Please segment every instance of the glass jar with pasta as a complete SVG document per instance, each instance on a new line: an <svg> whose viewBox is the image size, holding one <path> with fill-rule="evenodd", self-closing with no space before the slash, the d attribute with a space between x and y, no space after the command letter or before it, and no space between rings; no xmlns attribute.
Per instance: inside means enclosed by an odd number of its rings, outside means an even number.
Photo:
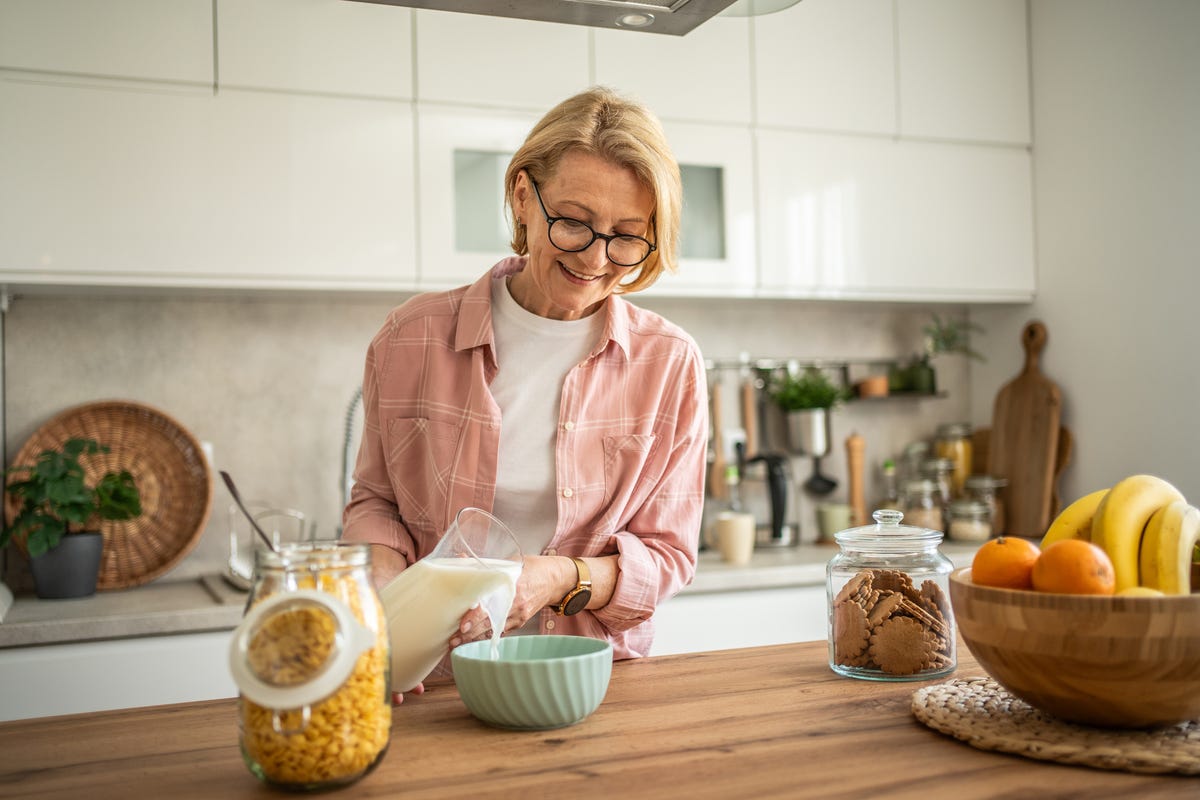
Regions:
<svg viewBox="0 0 1200 800"><path fill-rule="evenodd" d="M325 542L282 546L278 552L257 551L255 577L245 616L235 633L230 646L230 668L239 690L240 747L249 770L266 783L288 789L319 790L351 783L368 773L382 759L390 740L391 704L388 673L390 658L385 615L369 576L368 545Z"/></svg>

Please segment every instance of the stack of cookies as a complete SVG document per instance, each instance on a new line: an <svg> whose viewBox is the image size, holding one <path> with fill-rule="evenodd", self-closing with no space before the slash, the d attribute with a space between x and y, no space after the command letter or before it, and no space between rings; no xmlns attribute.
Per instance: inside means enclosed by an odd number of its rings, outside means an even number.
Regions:
<svg viewBox="0 0 1200 800"><path fill-rule="evenodd" d="M907 573L898 570L866 569L854 574L834 599L832 630L835 665L862 670L871 670L894 676L910 676L929 671L940 671L954 665L954 635L950 605L941 588L932 580L925 580L918 590Z"/></svg>

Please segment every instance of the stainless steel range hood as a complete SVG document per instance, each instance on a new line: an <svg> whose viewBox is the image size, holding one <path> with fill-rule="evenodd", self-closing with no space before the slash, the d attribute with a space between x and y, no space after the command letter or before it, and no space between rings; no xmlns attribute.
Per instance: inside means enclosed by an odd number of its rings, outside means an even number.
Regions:
<svg viewBox="0 0 1200 800"><path fill-rule="evenodd" d="M676 35L684 35L733 4L735 0L561 0L354 0L358 2L373 2L406 7L590 26Z"/></svg>

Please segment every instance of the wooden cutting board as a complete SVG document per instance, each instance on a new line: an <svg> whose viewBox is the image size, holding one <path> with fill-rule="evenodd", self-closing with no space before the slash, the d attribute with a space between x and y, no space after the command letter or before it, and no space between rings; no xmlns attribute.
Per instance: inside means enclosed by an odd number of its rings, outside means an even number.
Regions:
<svg viewBox="0 0 1200 800"><path fill-rule="evenodd" d="M1060 434L1061 398L1059 387L1040 372L1039 359L1047 340L1047 329L1041 322L1031 321L1022 332L1021 342L1025 352L1025 367L1017 376L1002 387L995 400L991 433L988 444L988 474L1008 479L1005 495L1007 534L1040 539L1050 523L1054 500Z"/></svg>

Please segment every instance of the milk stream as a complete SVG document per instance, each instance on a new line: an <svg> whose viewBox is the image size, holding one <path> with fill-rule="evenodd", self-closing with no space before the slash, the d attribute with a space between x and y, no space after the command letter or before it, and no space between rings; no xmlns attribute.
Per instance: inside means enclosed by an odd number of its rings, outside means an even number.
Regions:
<svg viewBox="0 0 1200 800"><path fill-rule="evenodd" d="M498 657L498 641L514 597L521 568L521 563L499 559L446 558L425 558L408 567L379 592L387 616L391 651L391 683L393 692L407 692L427 677L447 653L449 639L457 632L462 616L475 605L480 605L492 622L492 657Z"/></svg>

